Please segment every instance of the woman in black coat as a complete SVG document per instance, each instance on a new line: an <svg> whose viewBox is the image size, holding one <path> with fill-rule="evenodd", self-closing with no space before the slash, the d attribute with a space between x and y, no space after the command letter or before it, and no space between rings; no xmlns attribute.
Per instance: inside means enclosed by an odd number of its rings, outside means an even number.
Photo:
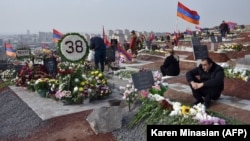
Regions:
<svg viewBox="0 0 250 141"><path fill-rule="evenodd" d="M176 54L175 56L174 50L170 50L172 51L168 51L166 55L167 55L167 56L163 64L163 65L160 66L160 69L163 76L178 76L180 72L179 59L179 58Z"/></svg>

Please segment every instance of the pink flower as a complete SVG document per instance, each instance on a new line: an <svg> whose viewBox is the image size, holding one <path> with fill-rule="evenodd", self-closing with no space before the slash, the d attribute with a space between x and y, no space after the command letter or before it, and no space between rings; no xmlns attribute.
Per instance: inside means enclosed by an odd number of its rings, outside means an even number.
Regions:
<svg viewBox="0 0 250 141"><path fill-rule="evenodd" d="M56 98L61 99L64 95L61 91L57 91L55 95Z"/></svg>
<svg viewBox="0 0 250 141"><path fill-rule="evenodd" d="M149 94L149 92L145 90L142 90L140 93L141 97L143 98L147 98Z"/></svg>

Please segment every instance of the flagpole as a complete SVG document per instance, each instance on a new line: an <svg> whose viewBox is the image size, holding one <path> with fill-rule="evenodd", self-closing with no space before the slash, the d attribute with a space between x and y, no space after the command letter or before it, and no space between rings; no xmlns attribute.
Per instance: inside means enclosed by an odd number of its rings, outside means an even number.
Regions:
<svg viewBox="0 0 250 141"><path fill-rule="evenodd" d="M178 16L176 16L176 25L175 30L177 33L178 27ZM178 9L178 4L179 0L177 0L177 11Z"/></svg>
<svg viewBox="0 0 250 141"><path fill-rule="evenodd" d="M176 19L176 28L175 26L176 30L175 28L176 33L178 30L178 16Z"/></svg>
<svg viewBox="0 0 250 141"><path fill-rule="evenodd" d="M5 53L4 52L5 56L4 59L8 59L7 58L6 50L7 52L6 46L6 42L4 43Z"/></svg>

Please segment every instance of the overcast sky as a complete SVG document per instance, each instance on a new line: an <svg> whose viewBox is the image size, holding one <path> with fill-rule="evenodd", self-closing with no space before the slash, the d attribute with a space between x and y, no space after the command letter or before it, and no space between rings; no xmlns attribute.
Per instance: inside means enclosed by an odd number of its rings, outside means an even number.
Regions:
<svg viewBox="0 0 250 141"><path fill-rule="evenodd" d="M178 0L5 0L1 0L0 7L1 19L0 30L0 34L26 33L28 29L33 35L33 33L37 34L39 31L44 32L52 32L53 27L54 28L64 33L70 32L89 33L102 33L102 26L104 26L105 30L126 29L140 31L169 32L173 32L176 30L184 31L188 28L192 30L196 26L185 21L176 16L177 12L177 6ZM192 10L197 11L200 16L200 27L211 27L219 25L223 20L228 21L235 22L239 24L250 24L250 0L179 0L183 4Z"/></svg>

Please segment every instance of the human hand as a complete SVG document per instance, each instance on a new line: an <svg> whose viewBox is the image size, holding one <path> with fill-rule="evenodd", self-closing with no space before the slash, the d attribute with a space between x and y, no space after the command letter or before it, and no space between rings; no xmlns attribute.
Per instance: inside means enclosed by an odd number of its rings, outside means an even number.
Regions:
<svg viewBox="0 0 250 141"><path fill-rule="evenodd" d="M191 84L192 88L196 90L198 87L197 85L198 83L192 81Z"/></svg>
<svg viewBox="0 0 250 141"><path fill-rule="evenodd" d="M197 89L201 88L201 86L202 88L204 84L202 83L197 83Z"/></svg>

